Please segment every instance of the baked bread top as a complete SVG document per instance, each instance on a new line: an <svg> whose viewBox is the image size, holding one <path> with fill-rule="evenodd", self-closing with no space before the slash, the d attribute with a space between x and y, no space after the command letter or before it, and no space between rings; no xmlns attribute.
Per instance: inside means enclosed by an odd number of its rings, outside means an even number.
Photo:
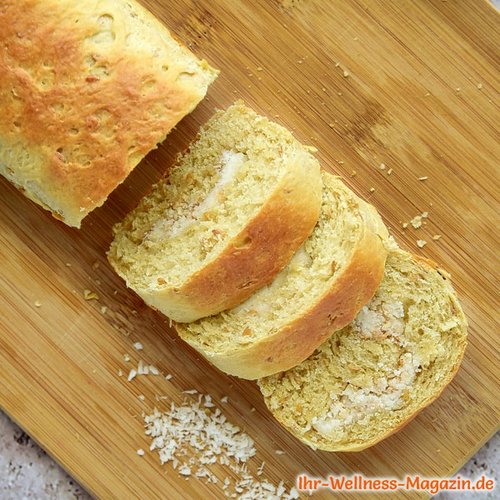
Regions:
<svg viewBox="0 0 500 500"><path fill-rule="evenodd" d="M383 277L386 252L382 240L388 236L386 228L375 209L356 196L342 181L329 173L323 172L323 192L320 218L313 232L294 256L287 267L268 285L237 307L189 324L176 326L179 335L221 370L243 378L254 379L291 368L305 359L336 330L351 322L361 307L371 299Z"/></svg>
<svg viewBox="0 0 500 500"><path fill-rule="evenodd" d="M310 151L296 140L290 132L238 102L224 111L217 112L201 130L198 138L170 172L114 230L115 236L107 256L115 269L146 302L176 321L189 322L240 304L256 290L269 282L285 267L296 250L311 233L320 214L322 184L319 164Z"/></svg>
<svg viewBox="0 0 500 500"><path fill-rule="evenodd" d="M419 411L436 399L458 370L466 345L467 323L448 276L432 262L393 247L388 256L384 278L379 289L370 303L365 306L350 325L337 332L305 361L291 370L259 380L259 385L268 407L279 422L297 437L312 447L330 451L358 451L377 443L403 426Z"/></svg>
<svg viewBox="0 0 500 500"><path fill-rule="evenodd" d="M206 62L198 60L190 51L174 40L166 28L134 0L5 0L0 3L0 153L0 172L22 190L28 197L52 211L54 215L69 225L79 227L82 219L92 210L103 203L108 195L128 174L145 155L159 143L179 120L193 109L204 96L216 73Z"/></svg>

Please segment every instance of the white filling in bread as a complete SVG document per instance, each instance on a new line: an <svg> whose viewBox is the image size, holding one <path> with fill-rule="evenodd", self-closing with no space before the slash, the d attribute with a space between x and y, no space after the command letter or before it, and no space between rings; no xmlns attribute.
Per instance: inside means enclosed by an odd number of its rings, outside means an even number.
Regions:
<svg viewBox="0 0 500 500"><path fill-rule="evenodd" d="M218 197L226 185L233 181L246 160L246 155L242 153L238 153L226 150L222 152L219 170L219 178L216 183L202 203L196 207L193 213L194 218L199 218L211 208L218 203Z"/></svg>
<svg viewBox="0 0 500 500"><path fill-rule="evenodd" d="M370 387L359 387L349 381L341 394L331 393L332 402L328 412L322 416L313 418L311 422L314 429L325 436L338 436L344 434L344 428L381 410L394 410L400 408L403 403L402 398L404 391L410 389L420 368L420 363L417 356L411 352L404 352L399 358L398 366L384 367L384 374L378 377ZM375 339L388 338L402 347L404 343L400 337L404 332L404 305L401 301L389 302L378 302L369 304L362 309L353 323L353 333L367 339Z"/></svg>
<svg viewBox="0 0 500 500"><path fill-rule="evenodd" d="M235 180L237 174L241 169L247 158L245 154L227 150L224 150L221 155L219 164L215 166L218 176L215 186L210 190L204 200L193 202L189 205L185 206L183 211L177 218L173 218L171 213L167 218L157 220L146 237L154 242L167 237L173 238L183 233L213 207L218 203L218 198L226 186Z"/></svg>

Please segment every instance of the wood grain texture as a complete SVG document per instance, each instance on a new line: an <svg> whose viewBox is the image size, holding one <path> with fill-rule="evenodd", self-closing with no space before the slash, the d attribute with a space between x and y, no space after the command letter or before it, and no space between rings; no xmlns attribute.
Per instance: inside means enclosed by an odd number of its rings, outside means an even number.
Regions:
<svg viewBox="0 0 500 500"><path fill-rule="evenodd" d="M318 0L274 1L235 1L143 0L148 7L191 48L223 71L206 99L129 178L100 209L87 218L80 232L66 227L26 199L4 180L0 180L0 301L0 406L94 494L104 498L174 498L221 497L219 487L194 480L185 481L151 454L141 458L134 451L148 448L141 415L159 404L154 396L165 395L178 402L183 399L182 390L194 388L215 397L230 396L225 414L255 439L259 457L252 462L253 470L266 460L266 478L291 484L296 474L303 471L316 475L359 472L369 475L402 476L408 472L436 476L452 474L497 429L499 417L498 289L499 164L499 16L486 2L349 0L327 3ZM163 317L147 308L113 273L104 256L110 242L112 224L125 215L195 135L197 129L217 108L225 107L238 98L293 130L299 140L316 146L322 166L341 175L354 190L375 205L404 247L433 259L450 271L470 323L470 342L461 371L442 397L399 433L365 452L351 454L312 452L281 429L267 411L255 384L225 377L178 340ZM175 377L169 382L159 377L143 377L130 383L116 373L131 369L122 354L130 353L134 365L140 357ZM428 225L403 230L400 223L428 210ZM83 288L98 292L99 301L84 301ZM131 344L139 339L145 351L135 352ZM421 251L415 246L417 238L429 242ZM275 449L284 449L287 455L275 456ZM103 304L110 309L104 316L99 310ZM442 234L440 241L432 241L433 234Z"/></svg>

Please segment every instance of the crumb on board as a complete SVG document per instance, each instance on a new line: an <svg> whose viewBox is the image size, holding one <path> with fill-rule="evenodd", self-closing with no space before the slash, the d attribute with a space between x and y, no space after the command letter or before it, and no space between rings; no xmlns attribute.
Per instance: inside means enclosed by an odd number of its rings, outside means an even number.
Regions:
<svg viewBox="0 0 500 500"><path fill-rule="evenodd" d="M278 455L285 455L286 453L285 451L281 450L277 449L279 450L275 450L275 454Z"/></svg>
<svg viewBox="0 0 500 500"><path fill-rule="evenodd" d="M420 239L416 241L416 243L419 248L422 248L428 243L424 240Z"/></svg>
<svg viewBox="0 0 500 500"><path fill-rule="evenodd" d="M391 175L393 173L393 169L391 168L389 168L387 172L387 175Z"/></svg>
<svg viewBox="0 0 500 500"><path fill-rule="evenodd" d="M108 307L107 306L103 306L100 308L100 312L103 314L106 314L108 310Z"/></svg>
<svg viewBox="0 0 500 500"><path fill-rule="evenodd" d="M143 350L143 344L140 342L134 342L133 346L135 350Z"/></svg>
<svg viewBox="0 0 500 500"><path fill-rule="evenodd" d="M92 265L92 269L95 270L96 270L100 267L100 263L97 261L95 261Z"/></svg>
<svg viewBox="0 0 500 500"><path fill-rule="evenodd" d="M137 396L139 400L144 401L145 401L145 396L142 394L140 394Z"/></svg>
<svg viewBox="0 0 500 500"><path fill-rule="evenodd" d="M350 75L350 73L346 70L344 70L343 73L344 78L348 78Z"/></svg>
<svg viewBox="0 0 500 500"><path fill-rule="evenodd" d="M122 370L120 368L117 373L118 377L122 377L124 374Z"/></svg>
<svg viewBox="0 0 500 500"><path fill-rule="evenodd" d="M352 170L351 174L350 175L351 177L355 177L357 175L357 171L356 170Z"/></svg>
<svg viewBox="0 0 500 500"><path fill-rule="evenodd" d="M142 456L146 455L145 454L145 451L143 449L139 449L136 451L137 455Z"/></svg>
<svg viewBox="0 0 500 500"><path fill-rule="evenodd" d="M440 234L436 234L432 236L432 239L436 241L440 239L443 236Z"/></svg>
<svg viewBox="0 0 500 500"><path fill-rule="evenodd" d="M169 373L169 375L168 373L165 377L166 380L171 380L173 377L173 375Z"/></svg>
<svg viewBox="0 0 500 500"><path fill-rule="evenodd" d="M424 211L426 212L423 212L419 215L415 216L410 222L410 223L414 229L418 229L418 228L422 227L423 221L423 219L428 218L428 212Z"/></svg>
<svg viewBox="0 0 500 500"><path fill-rule="evenodd" d="M224 403L228 403L229 399L228 396L223 396L220 400L220 402L226 404Z"/></svg>
<svg viewBox="0 0 500 500"><path fill-rule="evenodd" d="M128 354L124 354L123 357L123 358L125 362L129 362L131 359L129 355Z"/></svg>
<svg viewBox="0 0 500 500"><path fill-rule="evenodd" d="M88 289L84 289L83 291L83 295L84 299L88 301L93 300L98 300L99 298L99 296L94 292Z"/></svg>
<svg viewBox="0 0 500 500"><path fill-rule="evenodd" d="M380 170L384 170L386 169L386 165L384 163L380 163L379 168Z"/></svg>
<svg viewBox="0 0 500 500"><path fill-rule="evenodd" d="M38 300L35 300L34 305L35 307L40 308L42 306L42 302Z"/></svg>
<svg viewBox="0 0 500 500"><path fill-rule="evenodd" d="M373 187L371 187L369 191L372 193L376 192L375 191L375 188Z"/></svg>
<svg viewBox="0 0 500 500"><path fill-rule="evenodd" d="M483 84L482 83L478 83L477 86L477 87L480 91L483 87Z"/></svg>
<svg viewBox="0 0 500 500"><path fill-rule="evenodd" d="M420 181L424 181L428 180L428 176L422 176L417 179Z"/></svg>

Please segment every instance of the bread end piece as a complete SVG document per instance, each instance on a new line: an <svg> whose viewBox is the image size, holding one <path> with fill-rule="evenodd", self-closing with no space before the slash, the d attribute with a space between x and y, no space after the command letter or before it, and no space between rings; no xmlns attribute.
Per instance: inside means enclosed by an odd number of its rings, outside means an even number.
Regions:
<svg viewBox="0 0 500 500"><path fill-rule="evenodd" d="M110 192L121 183L146 154L157 146L180 119L193 110L206 94L208 86L218 73L177 42L156 18L133 0L106 0L97 4L88 0L43 1L5 0L0 11L0 140L0 172L31 199L52 212L55 217L74 227L80 227L81 221L90 211L103 204Z"/></svg>

